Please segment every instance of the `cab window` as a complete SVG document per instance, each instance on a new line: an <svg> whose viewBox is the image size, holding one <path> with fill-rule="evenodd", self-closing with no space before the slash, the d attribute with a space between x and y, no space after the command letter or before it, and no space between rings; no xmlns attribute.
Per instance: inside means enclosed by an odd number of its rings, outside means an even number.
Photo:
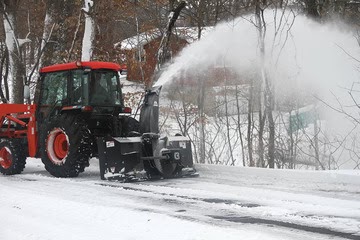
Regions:
<svg viewBox="0 0 360 240"><path fill-rule="evenodd" d="M77 104L87 104L89 100L88 99L89 94L88 93L89 91L88 84L90 73L90 71L78 70L74 70L71 75L72 83L72 103L76 105Z"/></svg>
<svg viewBox="0 0 360 240"><path fill-rule="evenodd" d="M68 72L64 71L65 72L61 72L47 73L44 78L43 83L42 94L40 102L43 105L61 105L62 101L66 101L67 99L67 84Z"/></svg>
<svg viewBox="0 0 360 240"><path fill-rule="evenodd" d="M118 77L117 72L111 71L94 71L92 80L90 86L90 104L95 105L121 105L121 95L120 88L118 82Z"/></svg>

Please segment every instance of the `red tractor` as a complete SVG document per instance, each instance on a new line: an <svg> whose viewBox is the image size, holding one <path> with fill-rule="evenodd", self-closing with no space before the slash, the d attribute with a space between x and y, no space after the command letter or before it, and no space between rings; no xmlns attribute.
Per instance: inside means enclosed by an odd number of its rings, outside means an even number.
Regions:
<svg viewBox="0 0 360 240"><path fill-rule="evenodd" d="M168 137L159 134L158 124L159 110L159 98L160 88L146 91L145 98L140 111L140 122L131 117L131 109L124 106L119 76L120 66L114 63L104 62L76 62L45 67L40 70L40 76L35 95L34 104L0 104L0 172L6 175L19 174L25 169L26 157L40 157L47 171L55 177L76 177L88 166L90 157L98 157L100 161L100 173L102 179L112 179L129 180L155 178L164 178L187 176L197 176L193 164L190 141L187 137L179 136Z"/></svg>

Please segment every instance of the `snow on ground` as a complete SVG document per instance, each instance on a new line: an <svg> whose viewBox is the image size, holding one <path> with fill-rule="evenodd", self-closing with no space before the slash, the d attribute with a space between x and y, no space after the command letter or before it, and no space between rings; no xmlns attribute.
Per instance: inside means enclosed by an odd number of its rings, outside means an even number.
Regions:
<svg viewBox="0 0 360 240"><path fill-rule="evenodd" d="M358 171L321 171L275 170L207 165L196 165L200 173L200 178L175 179L134 183L109 182L100 180L97 160L93 159L89 168L77 178L69 179L60 179L50 176L44 169L39 159L28 159L27 167L22 175L8 176L0 176L0 231L2 240L31 239L158 239L305 239L360 239L360 175Z"/></svg>

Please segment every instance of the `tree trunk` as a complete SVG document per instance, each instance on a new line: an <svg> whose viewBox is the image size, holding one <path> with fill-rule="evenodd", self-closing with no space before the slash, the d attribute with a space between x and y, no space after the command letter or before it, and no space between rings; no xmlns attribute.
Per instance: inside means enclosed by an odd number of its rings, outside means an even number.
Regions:
<svg viewBox="0 0 360 240"><path fill-rule="evenodd" d="M265 90L266 97L265 100L265 112L267 116L269 128L269 134L268 153L268 160L269 168L274 168L275 162L275 122L273 118L274 103L274 99L275 89L268 76L266 76L265 79L265 85L266 83Z"/></svg>
<svg viewBox="0 0 360 240"><path fill-rule="evenodd" d="M263 11L260 5L261 4L258 0L256 3L255 15L258 34L259 47L260 57L259 55L260 60L260 64L259 68L260 74L260 78L258 90L259 102L259 116L258 145L258 152L259 158L257 162L257 167L265 167L264 154L264 138L263 140L265 126L266 114L264 114L265 96L265 92L264 88L266 80L265 59L265 34L266 30L264 21L263 16Z"/></svg>
<svg viewBox="0 0 360 240"><path fill-rule="evenodd" d="M234 166L235 164L236 159L234 158L233 149L230 133L231 132L230 123L228 108L228 101L227 92L226 71L225 73L225 92L224 96L225 102L225 109L226 127L226 133L229 150L230 157L231 161L231 164L230 165Z"/></svg>
<svg viewBox="0 0 360 240"><path fill-rule="evenodd" d="M259 45L260 59L260 98L259 119L260 123L259 132L259 158L260 164L263 168L265 166L264 157L264 153L263 136L266 118L268 119L269 125L269 136L268 159L269 167L274 168L275 137L275 129L274 122L272 114L273 108L273 92L271 80L269 78L265 64L265 38L267 29L266 24L264 17L264 9L266 6L266 0L261 1L257 0L255 8L255 15L258 32Z"/></svg>
<svg viewBox="0 0 360 240"><path fill-rule="evenodd" d="M318 137L319 133L319 129L318 124L316 118L314 121L314 148L315 154L316 166L316 170L319 170L319 166L322 170L325 170L325 168L321 162L320 160L319 147L319 141Z"/></svg>
<svg viewBox="0 0 360 240"><path fill-rule="evenodd" d="M273 117L273 112L272 114L273 108L271 107L270 106L267 110L267 115L269 127L269 139L268 154L268 158L269 168L274 168L275 158L275 123Z"/></svg>
<svg viewBox="0 0 360 240"><path fill-rule="evenodd" d="M249 91L248 108L248 116L247 135L248 154L249 161L249 165L250 167L254 167L255 165L253 158L253 114L253 90L254 92L253 82L251 82Z"/></svg>
<svg viewBox="0 0 360 240"><path fill-rule="evenodd" d="M199 131L199 145L200 163L206 163L205 156L206 149L205 144L205 115L204 111L205 105L204 107L205 101L205 88L204 79L202 79L199 75L198 77L199 88L198 103L198 116L200 128Z"/></svg>
<svg viewBox="0 0 360 240"><path fill-rule="evenodd" d="M92 10L94 2L93 0L84 0L86 6L82 9L84 13L85 17L85 27L82 45L82 53L81 60L84 61L90 61L92 57L94 46L93 47L95 36L95 24L94 20L92 16Z"/></svg>
<svg viewBox="0 0 360 240"><path fill-rule="evenodd" d="M44 21L44 27L41 40L40 47L38 51L38 61L37 72L44 66L50 65L52 63L53 53L53 49L48 47L48 42L55 24L56 20L55 11L56 13L57 7L56 2L51 0L47 0L46 3L46 11ZM37 102L39 101L40 89L41 85L40 78L39 78L35 88L34 101Z"/></svg>
<svg viewBox="0 0 360 240"><path fill-rule="evenodd" d="M204 163L206 162L205 155L206 157L205 132L205 115L204 110L205 106L205 88L204 77L199 75L198 76L198 84L199 88L198 103L198 115L200 127L199 131L199 147L200 163ZM204 14L205 2L204 0L200 0L198 3L197 15L198 39L199 40L201 39L202 33L202 28L204 25Z"/></svg>
<svg viewBox="0 0 360 240"><path fill-rule="evenodd" d="M3 55L1 59L0 68L0 94L1 100L3 103L7 103L9 100L9 94L7 74L8 64L8 53L6 49L1 49L1 51ZM3 74L3 70L5 69L5 74ZM3 85L4 82L4 87Z"/></svg>
<svg viewBox="0 0 360 240"><path fill-rule="evenodd" d="M8 53L9 57L9 74L12 81L10 86L11 90L11 94L10 98L13 103L23 103L24 99L23 90L25 79L25 70L22 59L21 52L17 39L16 16L16 10L18 6L18 1L4 1L4 8L3 16L5 35L5 40Z"/></svg>
<svg viewBox="0 0 360 240"><path fill-rule="evenodd" d="M266 116L263 112L262 107L263 109L262 103L259 104L259 121L258 140L258 160L256 164L257 167L265 167L264 154L264 132ZM260 98L262 98L261 94L260 92ZM259 101L261 102L261 100Z"/></svg>
<svg viewBox="0 0 360 240"><path fill-rule="evenodd" d="M239 135L241 145L242 161L244 168L246 165L246 161L244 145L243 135L241 129L241 113L239 99L238 85L236 85L236 97L237 115L237 127Z"/></svg>
<svg viewBox="0 0 360 240"><path fill-rule="evenodd" d="M289 167L290 169L294 169L295 167L295 156L294 147L295 149L294 139L292 125L292 118L290 117L291 115L291 111L289 111L289 129L290 145L290 160Z"/></svg>

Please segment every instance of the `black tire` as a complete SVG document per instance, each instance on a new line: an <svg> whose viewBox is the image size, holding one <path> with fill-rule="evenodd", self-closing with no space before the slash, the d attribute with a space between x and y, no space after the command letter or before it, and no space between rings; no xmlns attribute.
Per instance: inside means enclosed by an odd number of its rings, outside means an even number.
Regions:
<svg viewBox="0 0 360 240"><path fill-rule="evenodd" d="M92 141L90 132L84 119L80 115L64 114L52 119L50 122L45 124L40 136L40 144L41 158L46 170L55 177L77 177L79 173L84 171L85 167L89 166L89 161L92 151Z"/></svg>
<svg viewBox="0 0 360 240"><path fill-rule="evenodd" d="M126 116L125 118L124 116L123 123L122 132L124 137L131 137L140 135L139 133L140 125L138 121L134 118Z"/></svg>
<svg viewBox="0 0 360 240"><path fill-rule="evenodd" d="M10 175L19 174L24 170L26 162L26 156L25 150L19 139L14 139L10 140L6 139L3 139L0 143L0 172L5 175Z"/></svg>
<svg viewBox="0 0 360 240"><path fill-rule="evenodd" d="M154 160L156 168L160 172L162 177L165 178L171 178L175 177L177 173L178 165L177 163L171 163L165 160Z"/></svg>
<svg viewBox="0 0 360 240"><path fill-rule="evenodd" d="M134 131L139 132L140 126L139 120L138 122L135 118L129 117L128 118L128 127L129 131Z"/></svg>
<svg viewBox="0 0 360 240"><path fill-rule="evenodd" d="M172 163L166 160L154 160L154 163L157 169L161 174L163 178L170 178L177 177L182 168L180 164L178 163ZM174 135L177 136L182 136L182 134L178 133Z"/></svg>

